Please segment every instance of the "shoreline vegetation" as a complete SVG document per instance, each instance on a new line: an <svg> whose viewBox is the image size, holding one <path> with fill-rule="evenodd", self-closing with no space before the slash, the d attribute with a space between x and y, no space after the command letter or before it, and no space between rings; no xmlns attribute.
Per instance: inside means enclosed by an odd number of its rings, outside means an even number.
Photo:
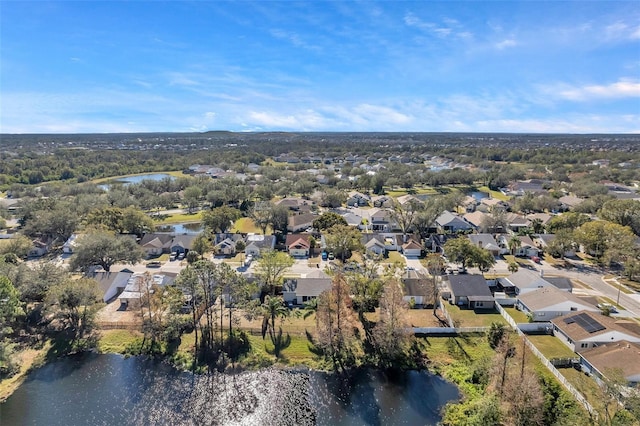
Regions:
<svg viewBox="0 0 640 426"><path fill-rule="evenodd" d="M509 404L508 400L517 387L521 385L517 377L520 361L514 362L506 374L515 376L509 390L502 396L495 394L497 383L492 382L490 375L495 365L495 359L500 357L501 348L492 348L488 338L483 332L452 337L424 337L416 339L421 353L428 361L421 367L414 366L404 369L424 371L440 376L456 386L460 394L460 399L443 407L441 424L453 426L462 424L475 425L491 424L491 418L499 418L500 405ZM535 402L544 404L544 409L538 414L545 417L545 424L589 424L593 421L587 414L546 370L538 360L529 352L515 355L514 358L522 357L522 363L540 385L542 391ZM268 338L263 340L261 336L250 336L250 352L242 359L229 365L225 371L229 373L272 367L290 369L306 368L317 371L332 372L331 365L320 362L318 355L313 353L308 345L293 344L282 352L284 356L276 357ZM150 354L140 351L143 334L135 330L96 330L95 348L89 350L105 354L111 353L126 356L149 356L159 358L184 371L192 371L188 363L193 354L193 332L183 335L175 353L169 356L159 352ZM38 350L29 349L21 353L22 359L26 361L18 374L7 380L0 381L0 403L6 400L27 378L30 372L65 355L49 357L56 342L47 342ZM362 368L387 371L375 365L361 365L345 372L346 376ZM287 357L287 350L297 347L291 351L296 356ZM307 339L297 336L294 339L306 343ZM194 374L206 374L205 370Z"/></svg>

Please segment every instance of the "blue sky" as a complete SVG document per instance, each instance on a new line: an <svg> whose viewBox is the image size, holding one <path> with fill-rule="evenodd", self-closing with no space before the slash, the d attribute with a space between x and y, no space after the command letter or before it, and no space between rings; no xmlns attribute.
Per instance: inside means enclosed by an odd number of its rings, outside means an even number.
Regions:
<svg viewBox="0 0 640 426"><path fill-rule="evenodd" d="M1 0L0 5L0 133L61 133L230 130L235 131L408 131L584 133L599 132L640 133L640 7L637 1L541 2L312 1L158 2L126 1L29 2Z"/></svg>

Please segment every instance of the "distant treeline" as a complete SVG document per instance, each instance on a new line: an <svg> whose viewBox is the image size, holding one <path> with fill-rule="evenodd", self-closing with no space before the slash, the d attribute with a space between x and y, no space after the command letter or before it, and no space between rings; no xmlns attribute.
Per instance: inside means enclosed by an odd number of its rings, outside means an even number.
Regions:
<svg viewBox="0 0 640 426"><path fill-rule="evenodd" d="M43 182L73 179L78 182L105 177L136 173L185 169L194 164L209 164L227 168L254 163L259 164L267 158L289 153L300 156L311 155L339 159L348 155L373 157L404 156L418 163L426 156L441 156L458 163L473 165L482 170L495 172L496 164L506 163L544 166L561 176L566 173L583 171L596 160L609 160L609 178L627 182L640 179L640 135L547 135L501 134L407 133L251 133L207 132L208 133L29 135L0 135L0 189L6 189L13 184L38 184Z"/></svg>

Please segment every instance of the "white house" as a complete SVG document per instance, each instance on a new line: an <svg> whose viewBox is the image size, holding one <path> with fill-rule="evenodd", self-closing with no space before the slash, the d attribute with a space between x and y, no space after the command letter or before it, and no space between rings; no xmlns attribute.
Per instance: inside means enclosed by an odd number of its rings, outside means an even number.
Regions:
<svg viewBox="0 0 640 426"><path fill-rule="evenodd" d="M301 305L310 300L317 297L323 292L331 289L332 284L332 280L327 274L320 270L315 270L300 278L286 280L283 286L283 298L286 303L292 303L297 305Z"/></svg>
<svg viewBox="0 0 640 426"><path fill-rule="evenodd" d="M640 343L640 325L633 321L617 320L611 317L595 313L582 311L569 315L552 319L553 331L554 335L562 341L574 351L578 353L606 344L622 341L627 341L633 343Z"/></svg>
<svg viewBox="0 0 640 426"><path fill-rule="evenodd" d="M63 245L62 249L64 254L71 254L74 252L75 248L77 245L78 234L72 234Z"/></svg>
<svg viewBox="0 0 640 426"><path fill-rule="evenodd" d="M310 242L309 235L303 234L288 234L285 244L287 250L292 257L309 257L310 251Z"/></svg>
<svg viewBox="0 0 640 426"><path fill-rule="evenodd" d="M261 251L266 250L273 250L275 247L276 237L272 235L248 234L246 241L245 252L246 256L251 255L255 258L260 256Z"/></svg>
<svg viewBox="0 0 640 426"><path fill-rule="evenodd" d="M586 301L571 293L549 286L519 295L516 307L522 311L531 315L533 321L540 322L547 322L554 318L575 312L582 311L586 311L598 313L599 309Z"/></svg>
<svg viewBox="0 0 640 426"><path fill-rule="evenodd" d="M422 253L422 247L419 243L412 239L410 239L402 245L402 250L403 254L407 257L415 258L419 257Z"/></svg>

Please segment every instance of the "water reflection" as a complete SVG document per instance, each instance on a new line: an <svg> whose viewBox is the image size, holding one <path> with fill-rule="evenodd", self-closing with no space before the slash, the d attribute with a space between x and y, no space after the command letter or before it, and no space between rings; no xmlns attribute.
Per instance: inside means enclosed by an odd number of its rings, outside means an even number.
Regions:
<svg viewBox="0 0 640 426"><path fill-rule="evenodd" d="M196 376L178 371L164 363L139 357L125 358L115 355L96 355L90 354L66 359L47 365L31 374L28 379L0 408L1 425L45 424L50 425L219 425L366 425L435 424L440 419L439 412L446 401L458 398L457 388L437 377L421 372L405 372L391 380L379 372L361 371L347 382L334 375L316 372L278 370L274 368L231 375L220 374Z"/></svg>

